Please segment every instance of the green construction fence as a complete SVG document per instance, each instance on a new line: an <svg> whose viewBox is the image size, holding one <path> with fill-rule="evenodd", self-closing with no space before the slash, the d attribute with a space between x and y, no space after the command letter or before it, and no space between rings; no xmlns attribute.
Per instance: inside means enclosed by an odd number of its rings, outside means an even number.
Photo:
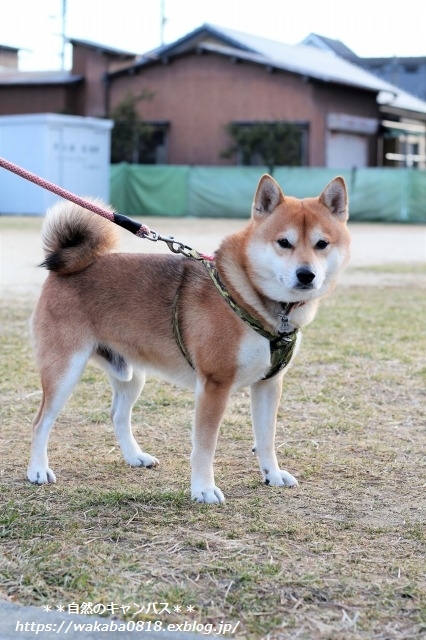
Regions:
<svg viewBox="0 0 426 640"><path fill-rule="evenodd" d="M130 215L162 216L223 217L248 217L257 183L263 173L267 172L266 167L211 167L155 165L131 165L123 163L111 166L111 203L121 212ZM374 221L426 223L426 171L414 169L374 168L346 170L341 171L324 168L299 168L277 167L273 175L285 193L299 198L317 196L327 183L337 175L345 177L349 192L351 219L355 221Z"/></svg>

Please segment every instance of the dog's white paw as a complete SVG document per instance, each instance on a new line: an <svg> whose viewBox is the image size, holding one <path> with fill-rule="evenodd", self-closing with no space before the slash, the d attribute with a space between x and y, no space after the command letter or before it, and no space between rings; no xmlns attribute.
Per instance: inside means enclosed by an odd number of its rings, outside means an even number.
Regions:
<svg viewBox="0 0 426 640"><path fill-rule="evenodd" d="M143 467L150 468L155 467L159 465L159 460L147 453L140 451L130 455L126 455L125 458L126 463L133 467Z"/></svg>
<svg viewBox="0 0 426 640"><path fill-rule="evenodd" d="M46 467L45 468L39 467L33 467L28 467L27 476L28 479L31 483L39 485L52 483L56 483L56 476L50 468Z"/></svg>
<svg viewBox="0 0 426 640"><path fill-rule="evenodd" d="M221 490L218 487L215 486L211 487L204 487L206 488L192 490L192 500L199 503L214 504L221 504L225 502L224 496Z"/></svg>
<svg viewBox="0 0 426 640"><path fill-rule="evenodd" d="M294 487L299 485L296 478L284 470L279 469L276 471L268 471L264 470L263 475L265 484L273 486L279 486Z"/></svg>

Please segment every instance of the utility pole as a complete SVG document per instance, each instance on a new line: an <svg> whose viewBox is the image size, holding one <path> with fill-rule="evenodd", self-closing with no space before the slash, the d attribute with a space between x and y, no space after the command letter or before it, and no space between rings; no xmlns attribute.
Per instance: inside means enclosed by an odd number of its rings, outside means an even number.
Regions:
<svg viewBox="0 0 426 640"><path fill-rule="evenodd" d="M61 61L61 70L64 71L65 69L65 55L66 33L66 0L62 0L61 23L61 55L60 53Z"/></svg>
<svg viewBox="0 0 426 640"><path fill-rule="evenodd" d="M165 0L160 0L160 43L162 47L164 44L164 29L167 19L165 15Z"/></svg>

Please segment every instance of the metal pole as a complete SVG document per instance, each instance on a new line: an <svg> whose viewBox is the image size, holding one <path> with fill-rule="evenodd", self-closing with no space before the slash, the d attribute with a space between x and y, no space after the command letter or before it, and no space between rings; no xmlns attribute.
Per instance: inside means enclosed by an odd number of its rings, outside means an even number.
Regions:
<svg viewBox="0 0 426 640"><path fill-rule="evenodd" d="M165 12L165 0L160 0L160 43L162 47L164 44L164 29L166 21Z"/></svg>
<svg viewBox="0 0 426 640"><path fill-rule="evenodd" d="M65 69L65 47L66 33L65 35L66 27L66 0L62 0L62 11L61 18L62 22L61 31L61 41L62 39L61 48L61 70L64 71Z"/></svg>

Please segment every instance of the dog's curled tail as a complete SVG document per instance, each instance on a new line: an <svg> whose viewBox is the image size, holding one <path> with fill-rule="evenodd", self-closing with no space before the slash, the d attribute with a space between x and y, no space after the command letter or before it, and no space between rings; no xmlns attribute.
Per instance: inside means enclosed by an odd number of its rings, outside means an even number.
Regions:
<svg viewBox="0 0 426 640"><path fill-rule="evenodd" d="M61 275L65 275L80 271L86 268L101 255L110 251L116 247L119 237L117 227L110 221L73 203L60 201L48 209L43 223L42 232L43 247L45 258L41 265L42 266ZM114 211L100 200L92 199L90 201L112 212Z"/></svg>

